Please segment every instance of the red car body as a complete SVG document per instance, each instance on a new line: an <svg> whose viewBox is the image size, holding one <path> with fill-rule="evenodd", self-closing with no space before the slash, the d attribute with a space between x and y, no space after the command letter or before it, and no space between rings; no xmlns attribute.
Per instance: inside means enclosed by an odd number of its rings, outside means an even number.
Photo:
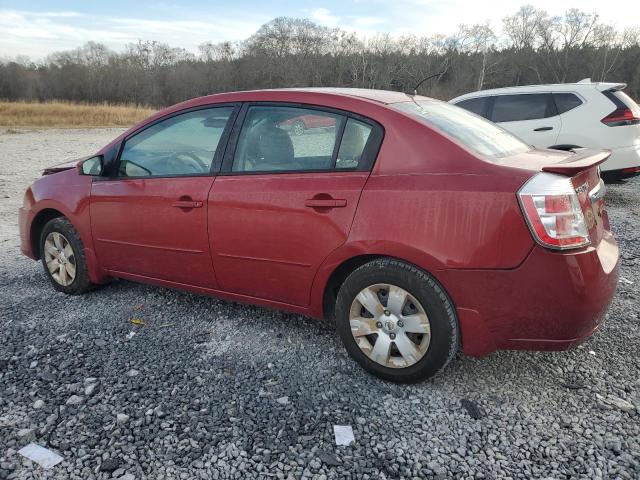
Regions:
<svg viewBox="0 0 640 480"><path fill-rule="evenodd" d="M533 150L493 162L486 161L446 134L411 116L391 107L394 103L412 101L406 94L391 92L325 89L236 92L202 97L167 108L127 131L97 153L111 157L125 138L158 119L179 111L208 104L264 102L317 106L355 113L377 121L384 128L384 138L371 171L226 175L100 181L65 165L51 170L28 189L20 215L21 247L25 256L39 258L39 230L48 219L64 214L76 228L83 242L91 281L98 284L114 277L176 288L296 312L318 318L330 317L336 288L351 270L373 257L388 256L404 260L430 273L441 284L455 306L465 354L484 355L498 349L565 349L583 340L598 328L616 289L619 250L610 230L606 212L601 201L589 230L590 246L556 252L535 242L515 192L542 169L584 179L591 190L599 180L596 165L607 157L590 155L567 164L568 153ZM174 208L178 201L201 203L197 208Z"/></svg>

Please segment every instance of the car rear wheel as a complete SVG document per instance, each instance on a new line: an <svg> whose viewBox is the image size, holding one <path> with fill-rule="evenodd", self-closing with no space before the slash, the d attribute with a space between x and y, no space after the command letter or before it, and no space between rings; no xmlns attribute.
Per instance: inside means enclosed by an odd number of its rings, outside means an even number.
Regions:
<svg viewBox="0 0 640 480"><path fill-rule="evenodd" d="M53 286L58 290L68 294L81 294L90 289L92 285L89 279L82 241L72 224L65 218L59 217L48 222L43 229L40 242L41 250L41 258L45 271Z"/></svg>
<svg viewBox="0 0 640 480"><path fill-rule="evenodd" d="M416 267L394 259L379 259L368 263L355 270L344 282L338 294L336 306L336 319L338 332L349 354L366 370L381 378L396 382L415 382L432 377L446 366L459 349L460 339L458 325L452 304L443 290L431 276Z"/></svg>

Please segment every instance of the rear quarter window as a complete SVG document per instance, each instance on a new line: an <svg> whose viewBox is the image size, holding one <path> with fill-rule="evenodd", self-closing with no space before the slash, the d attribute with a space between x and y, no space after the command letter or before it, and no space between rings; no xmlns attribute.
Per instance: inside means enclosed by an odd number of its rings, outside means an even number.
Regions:
<svg viewBox="0 0 640 480"><path fill-rule="evenodd" d="M558 115L569 111L579 106L583 103L581 99L576 95L572 93L553 93L553 98L555 102L558 113Z"/></svg>

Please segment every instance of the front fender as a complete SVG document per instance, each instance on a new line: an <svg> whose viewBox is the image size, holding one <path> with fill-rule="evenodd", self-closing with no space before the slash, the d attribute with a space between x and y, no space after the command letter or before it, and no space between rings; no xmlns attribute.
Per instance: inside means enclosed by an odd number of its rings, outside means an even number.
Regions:
<svg viewBox="0 0 640 480"><path fill-rule="evenodd" d="M91 177L78 175L76 169L73 169L42 177L32 185L25 196L25 203L20 211L21 235L21 241L24 253L33 258L38 256L31 246L33 229L42 227L37 220L44 215L48 216L53 211L59 212L71 222L78 233L84 246L84 252L91 281L95 283L103 282L107 278L97 262L91 231L90 208ZM29 249L24 247L25 241L30 243Z"/></svg>

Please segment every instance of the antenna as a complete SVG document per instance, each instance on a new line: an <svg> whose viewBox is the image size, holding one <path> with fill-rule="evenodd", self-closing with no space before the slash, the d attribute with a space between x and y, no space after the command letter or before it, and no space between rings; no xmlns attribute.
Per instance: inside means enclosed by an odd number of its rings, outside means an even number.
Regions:
<svg viewBox="0 0 640 480"><path fill-rule="evenodd" d="M416 84L413 90L414 91L413 95L417 95L417 89L426 81L435 77L440 77L447 71L445 70L435 74L430 75L424 78L419 82Z"/></svg>

